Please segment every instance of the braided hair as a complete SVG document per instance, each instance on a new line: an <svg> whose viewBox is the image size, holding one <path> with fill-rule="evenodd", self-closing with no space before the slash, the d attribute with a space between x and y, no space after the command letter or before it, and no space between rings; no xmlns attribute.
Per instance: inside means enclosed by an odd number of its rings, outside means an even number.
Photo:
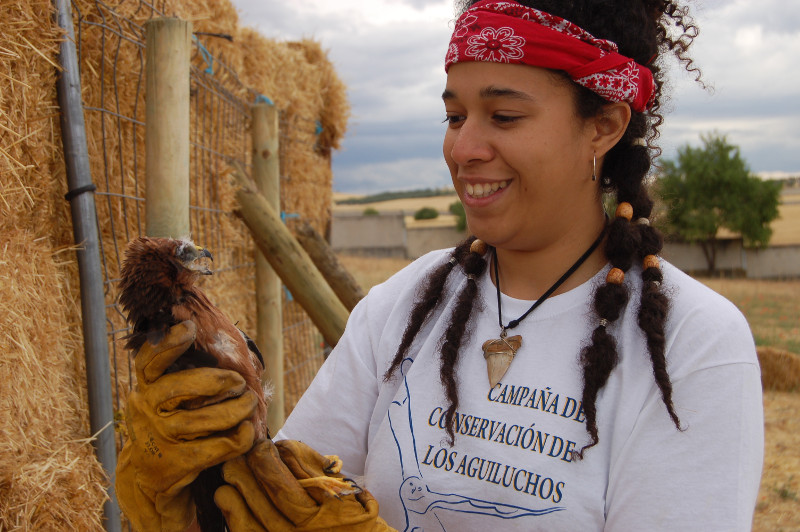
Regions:
<svg viewBox="0 0 800 532"><path fill-rule="evenodd" d="M672 386L666 367L664 330L670 301L661 289L662 274L656 256L663 248L663 236L648 223L654 204L647 191L645 180L658 150L653 144L658 137L663 118L659 111L664 101L662 90L664 82L660 59L667 54L673 54L699 82L700 73L686 53L698 31L686 8L671 0L574 0L518 0L521 4L550 13L575 23L595 36L615 42L621 53L652 70L656 88L654 103L647 112L633 112L628 126L621 139L606 155L599 179L604 192L613 195L620 207L608 228L604 252L612 268L605 283L596 289L592 305L599 322L580 354L583 377L582 403L590 442L572 454L575 459L582 459L585 451L599 442L596 403L598 393L605 385L619 358L615 340L606 327L617 320L629 303L629 293L622 281L635 262L642 264L642 287L638 313L638 324L645 337L654 376L668 414L677 428L682 429L672 401ZM423 281L396 354L383 378L390 379L400 366L417 334L442 300L447 279L458 263L469 279L459 293L443 339L440 357L440 379L450 405L444 415L449 443L454 443L454 416L458 406L457 382L454 370L477 292L476 278L484 272L487 264L482 252L469 252L475 237L470 237L454 249L450 261L438 267ZM586 119L598 116L607 102L595 93L571 81L565 73L561 73L573 89L578 115ZM456 0L460 14L478 0Z"/></svg>

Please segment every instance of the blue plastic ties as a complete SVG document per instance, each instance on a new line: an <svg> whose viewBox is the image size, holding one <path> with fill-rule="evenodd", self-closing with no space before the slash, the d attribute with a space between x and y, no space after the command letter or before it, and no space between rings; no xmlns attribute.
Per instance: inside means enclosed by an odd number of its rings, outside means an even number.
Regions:
<svg viewBox="0 0 800 532"><path fill-rule="evenodd" d="M320 121L316 121L315 123L316 123L315 135L320 135L324 130L322 125Z"/></svg>
<svg viewBox="0 0 800 532"><path fill-rule="evenodd" d="M191 36L197 45L200 52L204 60L208 66L203 72L210 75L214 75L213 63L213 57L211 54L195 35Z"/></svg>
<svg viewBox="0 0 800 532"><path fill-rule="evenodd" d="M292 218L300 218L300 214L296 213L288 213L281 211L280 215L281 221L285 224L286 220Z"/></svg>
<svg viewBox="0 0 800 532"><path fill-rule="evenodd" d="M262 94L257 94L255 98L255 102L253 103L265 103L271 106L274 106L274 102L269 98L266 96Z"/></svg>

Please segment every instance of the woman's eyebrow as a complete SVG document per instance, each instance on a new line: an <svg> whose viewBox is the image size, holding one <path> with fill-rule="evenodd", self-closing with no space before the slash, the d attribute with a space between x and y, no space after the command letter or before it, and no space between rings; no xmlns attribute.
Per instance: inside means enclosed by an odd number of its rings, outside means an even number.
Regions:
<svg viewBox="0 0 800 532"><path fill-rule="evenodd" d="M480 97L484 99L499 98L509 98L530 101L535 98L524 92L513 89L493 86L487 86L489 87L482 88L479 93ZM442 98L444 101L456 99L456 94L452 91L446 88L442 94Z"/></svg>
<svg viewBox="0 0 800 532"><path fill-rule="evenodd" d="M533 100L533 98L527 93L513 89L493 86L489 86L480 90L480 96L485 99L492 98L509 98L523 100Z"/></svg>

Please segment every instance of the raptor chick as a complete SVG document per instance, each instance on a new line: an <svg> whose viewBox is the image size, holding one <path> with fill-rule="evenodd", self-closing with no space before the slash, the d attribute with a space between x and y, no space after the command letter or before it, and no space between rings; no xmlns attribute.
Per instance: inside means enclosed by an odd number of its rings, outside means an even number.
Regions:
<svg viewBox="0 0 800 532"><path fill-rule="evenodd" d="M195 284L199 277L212 274L205 259L213 260L211 253L187 239L139 237L128 243L121 275L119 300L132 327L126 346L135 353L147 341L155 343L162 339L170 327L186 320L194 322L196 326L196 341L167 371L172 372L195 367L214 367L238 372L258 398L258 408L252 420L257 440L269 437L266 424L268 397L261 380L264 367L263 360L254 342L235 326L209 299ZM200 526L203 531L224 530L224 518L213 503L213 492L222 481L218 468L212 468L203 472L192 485ZM184 408L195 408L203 405L184 404Z"/></svg>

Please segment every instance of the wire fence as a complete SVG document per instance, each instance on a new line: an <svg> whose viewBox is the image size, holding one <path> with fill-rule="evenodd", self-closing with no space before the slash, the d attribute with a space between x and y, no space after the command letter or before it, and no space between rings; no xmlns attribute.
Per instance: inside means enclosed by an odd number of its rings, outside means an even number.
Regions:
<svg viewBox="0 0 800 532"><path fill-rule="evenodd" d="M83 104L96 198L109 341L115 392L115 411L121 412L130 387L132 364L123 342L128 328L117 300L117 287L126 243L144 232L145 37L144 22L153 17L166 16L164 3L150 3L143 0L112 5L99 1L72 2L83 89ZM192 238L214 252L215 276L203 286L212 299L245 330L249 327L255 335L255 247L243 222L232 213L235 201L231 187L225 183L232 162L251 168L251 105L262 96L244 85L235 72L213 53L215 40L229 38L223 35L194 34L191 69L190 150L190 226ZM283 322L287 414L307 386L324 359L326 349L321 335L302 309L284 289ZM312 119L280 117L281 204L292 194L292 175L287 174L285 162L297 148L314 150L316 121Z"/></svg>

